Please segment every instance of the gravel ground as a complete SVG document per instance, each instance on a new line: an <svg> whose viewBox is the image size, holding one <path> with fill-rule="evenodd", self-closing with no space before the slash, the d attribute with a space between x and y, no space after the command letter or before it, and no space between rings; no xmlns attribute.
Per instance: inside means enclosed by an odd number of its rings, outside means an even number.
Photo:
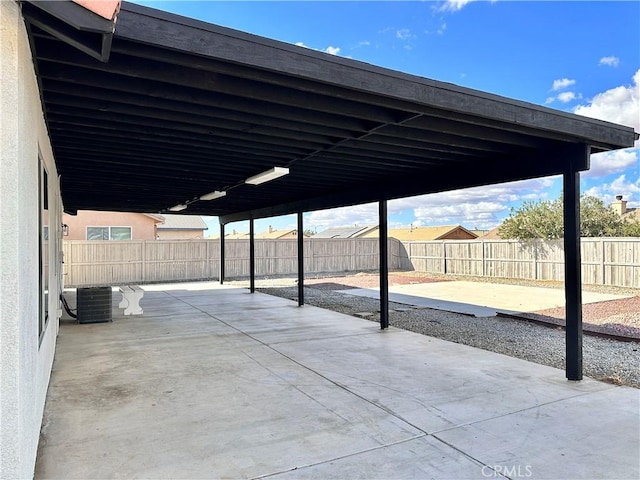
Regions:
<svg viewBox="0 0 640 480"><path fill-rule="evenodd" d="M390 302L390 325L402 329L515 357L561 369L565 369L565 334L561 328L552 328L521 320L503 317L476 317L426 308L412 308L406 305ZM585 376L615 384L640 388L640 342L626 342L585 335L583 339L583 366ZM367 320L379 322L379 300L333 292L334 289L361 288L377 286L378 278L375 274L358 274L344 277L314 278L305 279L305 303L350 315L368 312ZM502 283L561 288L561 285L544 282L519 281L470 277L440 277L432 275L421 275L414 272L394 272L390 277L390 285L429 281L466 280L475 279L483 282ZM297 299L297 287L294 279L270 279L257 281L257 289L261 292L290 299ZM600 292L638 295L638 290L594 286L586 289ZM628 309L638 308L639 304L637 299L627 305ZM597 315L603 315L601 307ZM248 282L234 282L242 285ZM637 310L630 314L637 316Z"/></svg>

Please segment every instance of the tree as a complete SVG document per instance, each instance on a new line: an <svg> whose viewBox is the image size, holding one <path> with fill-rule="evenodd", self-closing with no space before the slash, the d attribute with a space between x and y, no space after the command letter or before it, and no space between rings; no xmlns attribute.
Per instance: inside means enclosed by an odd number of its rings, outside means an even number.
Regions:
<svg viewBox="0 0 640 480"><path fill-rule="evenodd" d="M526 202L518 209L513 209L510 215L500 227L498 232L501 238L511 238L523 240L536 239L555 239L562 238L564 233L563 212L563 196L553 201L543 200L535 202L530 201ZM580 210L581 214L580 225L581 237L622 236L625 221L611 209L606 207L603 201L596 197L587 195L583 195L580 200Z"/></svg>
<svg viewBox="0 0 640 480"><path fill-rule="evenodd" d="M622 230L623 232L623 236L628 237L640 237L640 220L625 220L623 224Z"/></svg>

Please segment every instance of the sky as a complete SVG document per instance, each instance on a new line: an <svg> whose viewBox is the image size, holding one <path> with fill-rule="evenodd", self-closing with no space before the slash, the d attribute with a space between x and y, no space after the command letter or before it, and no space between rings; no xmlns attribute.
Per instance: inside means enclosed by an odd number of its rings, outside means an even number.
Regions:
<svg viewBox="0 0 640 480"><path fill-rule="evenodd" d="M462 0L434 1L256 1L177 1L136 0L137 3L331 54L565 111L630 126L640 133L640 1L484 1ZM558 198L563 185L560 176L453 191L389 201L389 228L460 224L469 229L490 229L497 226L524 202ZM640 207L640 141L633 148L592 155L590 170L581 174L581 193L598 196L607 204L622 194L630 207ZM377 203L304 214L305 229L320 231L333 226L374 225L378 223ZM290 216L256 220L256 233L263 232L269 225L277 229L296 228L296 216ZM227 225L226 231L248 232L247 221ZM210 235L219 233L217 218L206 217Z"/></svg>

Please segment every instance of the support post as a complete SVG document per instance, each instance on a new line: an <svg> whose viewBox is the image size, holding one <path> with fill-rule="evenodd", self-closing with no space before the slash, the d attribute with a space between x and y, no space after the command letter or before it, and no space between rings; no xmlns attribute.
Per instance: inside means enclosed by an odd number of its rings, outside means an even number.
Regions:
<svg viewBox="0 0 640 480"><path fill-rule="evenodd" d="M249 259L250 281L250 293L255 293L255 249L254 226L254 220L252 217L249 221Z"/></svg>
<svg viewBox="0 0 640 480"><path fill-rule="evenodd" d="M566 319L566 379L571 380L582 380L583 376L582 353L582 291L580 237L580 172L574 167L574 163L571 158L567 169L563 175L564 197L564 247L565 279Z"/></svg>
<svg viewBox="0 0 640 480"><path fill-rule="evenodd" d="M297 240L298 262L298 306L304 306L304 236L303 213L299 211L297 215Z"/></svg>
<svg viewBox="0 0 640 480"><path fill-rule="evenodd" d="M224 283L225 273L225 225L220 222L220 257L219 278L219 282L221 285Z"/></svg>
<svg viewBox="0 0 640 480"><path fill-rule="evenodd" d="M388 238L387 215L387 200L379 200L379 252L380 256L379 260L380 306L380 329L386 329L389 325L389 312L388 289Z"/></svg>

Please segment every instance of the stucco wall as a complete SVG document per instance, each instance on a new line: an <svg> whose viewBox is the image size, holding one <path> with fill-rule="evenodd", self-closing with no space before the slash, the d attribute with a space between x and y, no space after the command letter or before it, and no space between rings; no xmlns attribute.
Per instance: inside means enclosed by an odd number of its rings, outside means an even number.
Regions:
<svg viewBox="0 0 640 480"><path fill-rule="evenodd" d="M118 212L86 211L78 211L76 215L64 215L63 222L69 226L69 235L64 237L67 240L87 240L86 235L86 228L89 226L109 226L132 227L132 236L131 240L151 240L155 239L156 231L155 226L156 222L153 218L140 213Z"/></svg>
<svg viewBox="0 0 640 480"><path fill-rule="evenodd" d="M0 1L0 206L0 320L0 479L32 478L47 387L52 364L58 326L57 315L58 303L56 293L49 296L50 321L40 340L38 333L39 314L38 310L39 260L38 184L39 152L48 169L50 240L61 220L61 213L55 209L60 205L57 175L43 117L37 85L25 28L18 5L13 1ZM49 241L49 256L51 260L49 271L50 292L58 292L57 280L59 254L55 250L55 242Z"/></svg>

